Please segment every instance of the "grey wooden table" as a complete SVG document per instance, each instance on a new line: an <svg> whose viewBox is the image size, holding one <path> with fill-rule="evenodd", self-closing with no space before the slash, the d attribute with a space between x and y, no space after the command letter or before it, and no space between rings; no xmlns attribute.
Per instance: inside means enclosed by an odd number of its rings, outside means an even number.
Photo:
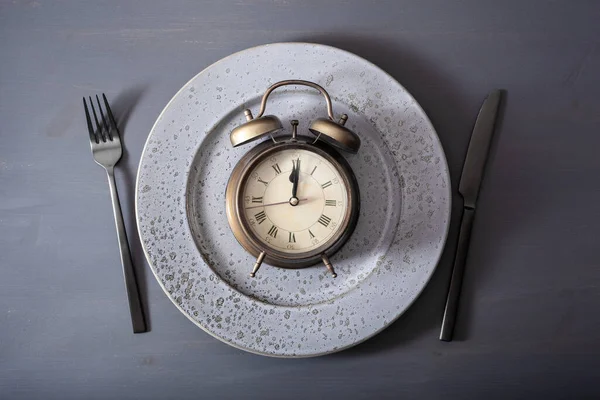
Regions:
<svg viewBox="0 0 600 400"><path fill-rule="evenodd" d="M483 398L575 398L600 396L600 66L600 3L592 1L412 1L221 1L157 2L141 1L79 2L1 1L0 7L0 399L164 398ZM133 209L135 173L145 139L156 117L175 92L200 70L232 52L260 44L281 41L309 41L338 46L373 61L398 79L421 103L440 134L456 188L474 119L484 95L495 86L508 90L503 120L495 138L475 224L455 342L442 344L437 338L458 228L459 196L455 200L449 243L434 278L411 309L386 331L358 347L328 357L296 360L271 359L248 354L218 342L188 321L162 292L145 263L135 232ZM105 91L120 118L127 152L116 175L151 322L151 332L137 336L131 333L105 172L91 160L80 98Z"/></svg>

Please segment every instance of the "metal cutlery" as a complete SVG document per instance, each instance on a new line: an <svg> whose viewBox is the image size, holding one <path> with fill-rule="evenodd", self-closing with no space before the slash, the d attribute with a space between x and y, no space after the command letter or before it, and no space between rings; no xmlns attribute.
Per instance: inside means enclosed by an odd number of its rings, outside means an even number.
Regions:
<svg viewBox="0 0 600 400"><path fill-rule="evenodd" d="M444 313L440 335L440 340L445 341L452 340L464 272L468 251L479 191L497 117L502 94L502 90L494 90L485 99L479 113L472 133L459 185L459 192L463 198L463 212L456 253Z"/></svg>
<svg viewBox="0 0 600 400"><path fill-rule="evenodd" d="M106 170L108 178L120 251L124 277L133 329L134 333L146 332L146 325L136 278L119 201L114 175L114 168L122 155L122 144L116 122L105 95L102 94L106 114L106 118L98 96L95 96L100 117L99 121L92 98L89 96L89 101L95 123L95 130L85 97L83 101L86 117L92 154L95 161Z"/></svg>

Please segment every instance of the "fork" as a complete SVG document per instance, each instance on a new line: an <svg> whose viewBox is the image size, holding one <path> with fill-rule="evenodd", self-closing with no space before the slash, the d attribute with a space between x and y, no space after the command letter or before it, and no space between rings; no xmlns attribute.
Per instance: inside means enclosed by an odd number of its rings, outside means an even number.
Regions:
<svg viewBox="0 0 600 400"><path fill-rule="evenodd" d="M120 136L115 119L108 103L106 96L102 94L107 117L105 117L98 95L95 96L102 124L100 123L91 96L89 101L95 123L96 129L93 128L92 122L85 97L83 101L86 117L92 154L95 162L104 168L107 172L116 226L122 265L133 329L134 333L146 332L146 325L134 269L121 210L114 175L114 168L122 155L122 146Z"/></svg>

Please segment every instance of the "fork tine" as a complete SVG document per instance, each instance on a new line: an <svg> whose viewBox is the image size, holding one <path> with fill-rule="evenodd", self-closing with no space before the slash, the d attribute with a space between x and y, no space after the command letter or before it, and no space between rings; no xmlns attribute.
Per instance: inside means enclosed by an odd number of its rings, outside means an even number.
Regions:
<svg viewBox="0 0 600 400"><path fill-rule="evenodd" d="M88 108L85 97L83 99L83 103L85 111L87 123L90 139L90 141L94 141L95 143L99 143L98 137L96 135L93 128Z"/></svg>
<svg viewBox="0 0 600 400"><path fill-rule="evenodd" d="M100 103L98 95L96 95L97 105L98 103L99 110L105 131L110 141L114 140L113 139L111 132L107 124L102 107Z"/></svg>
<svg viewBox="0 0 600 400"><path fill-rule="evenodd" d="M106 97L104 93L102 94L105 106L108 116L110 122L112 127L112 131L115 132L116 135L119 139L120 135L116 121L113 114Z"/></svg>
<svg viewBox="0 0 600 400"><path fill-rule="evenodd" d="M97 129L97 133L100 139L104 142L106 142L106 139L104 135L102 127L99 123L94 105L91 96L89 96L90 107L91 107L96 125Z"/></svg>

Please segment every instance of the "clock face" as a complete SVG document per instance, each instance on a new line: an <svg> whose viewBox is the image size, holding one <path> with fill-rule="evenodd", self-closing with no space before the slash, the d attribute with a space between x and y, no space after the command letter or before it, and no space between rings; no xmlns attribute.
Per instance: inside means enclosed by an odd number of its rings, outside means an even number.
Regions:
<svg viewBox="0 0 600 400"><path fill-rule="evenodd" d="M313 151L295 148L278 151L249 168L241 193L243 197L243 205L240 209L240 217L244 219L260 243L267 249L272 249L291 255L309 252L319 248L338 235L341 230L345 229L344 222L349 201L348 196L349 191L339 170L327 159ZM292 194L295 164L299 166L297 181L296 206L292 200Z"/></svg>

